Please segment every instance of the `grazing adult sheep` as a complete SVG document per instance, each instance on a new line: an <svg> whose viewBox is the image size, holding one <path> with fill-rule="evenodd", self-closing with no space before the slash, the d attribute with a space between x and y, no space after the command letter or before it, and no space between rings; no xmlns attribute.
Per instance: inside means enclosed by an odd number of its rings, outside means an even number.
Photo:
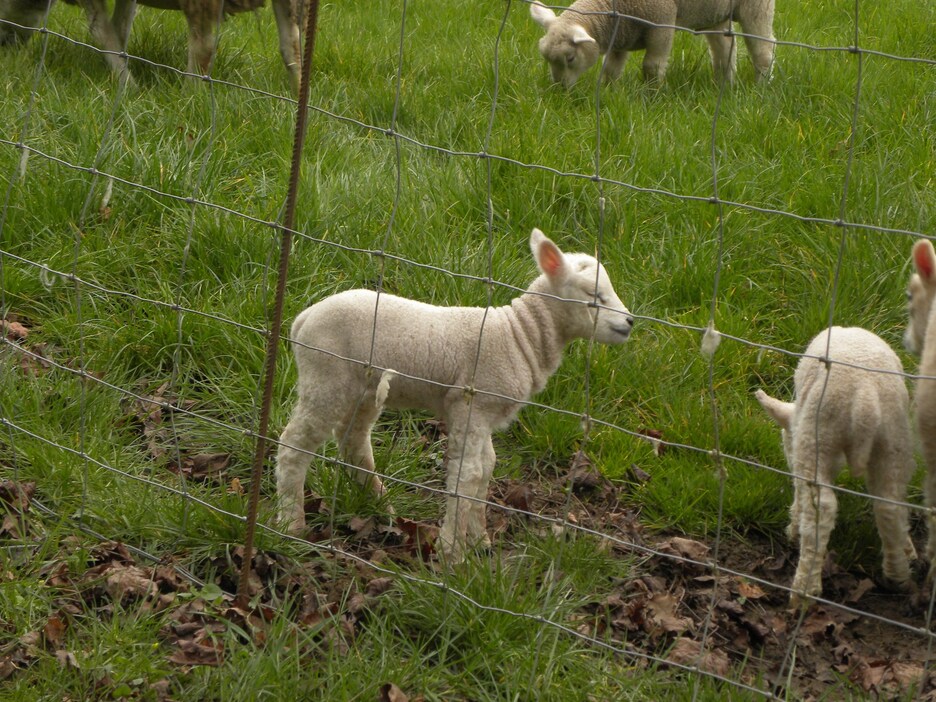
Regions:
<svg viewBox="0 0 936 702"><path fill-rule="evenodd" d="M537 1L530 4L531 15L547 32L539 41L539 51L550 65L553 80L568 88L604 54L603 78L610 81L620 76L629 51L645 50L643 69L645 79L661 81L665 76L676 26L694 30L712 30L717 33L706 34L716 76L731 83L735 75L736 53L730 32L732 20L739 22L758 78L767 78L771 75L774 53L772 28L775 0L577 0L559 16Z"/></svg>
<svg viewBox="0 0 936 702"><path fill-rule="evenodd" d="M921 239L913 244L912 255L915 271L912 275L908 287L908 304L909 322L904 338L904 344L908 351L920 356L919 372L920 376L936 376L936 324L931 322L934 311L933 301L936 296L936 253L930 240ZM924 484L925 505L931 510L928 516L928 536L925 555L929 566L927 581L931 583L936 575L936 511L932 511L936 504L936 380L922 377L917 380L915 389L916 421L922 453L927 469Z"/></svg>
<svg viewBox="0 0 936 702"><path fill-rule="evenodd" d="M264 4L264 0L115 0L113 14L108 17L106 0L65 0L70 4L77 4L83 8L87 16L91 35L99 47L106 52L105 59L122 81L129 80L130 73L124 53L137 4L163 9L180 10L185 14L189 29L188 52L188 71L200 75L207 75L215 53L216 33L222 19L227 15L256 10ZM44 16L55 0L0 0L0 44L20 43L28 39L44 22ZM278 28L281 54L289 74L293 90L298 91L301 61L299 18L301 0L271 0ZM2 22L6 20L20 26Z"/></svg>
<svg viewBox="0 0 936 702"><path fill-rule="evenodd" d="M816 484L830 485L846 463L856 477L864 476L869 494L883 500L873 500L873 510L882 545L884 576L889 585L905 590L912 589L909 561L917 558L909 533L907 508L895 503L903 502L914 466L913 449L909 419L909 400L900 360L886 342L868 330L835 326L823 331L810 342L794 373L795 403L782 402L757 389L756 399L783 430L784 453L794 478L794 492L788 536L799 541L799 561L792 586L791 605L821 593L821 575L829 538L835 523L837 504L834 489Z"/></svg>
<svg viewBox="0 0 936 702"><path fill-rule="evenodd" d="M304 528L303 487L311 453L334 434L346 463L364 469L354 471L357 480L381 495L385 489L375 473L370 430L384 407L429 410L448 426L447 503L439 537L440 553L451 562L460 561L469 542L487 542L484 502L495 462L491 433L508 427L525 401L541 390L560 364L564 346L574 338L592 338L606 344L621 344L629 337L634 321L615 291L602 264L587 254L565 254L538 229L531 231L530 247L542 275L508 305L496 308L435 306L369 290L351 290L331 296L303 310L292 325L291 333L298 370L298 402L282 434L276 468L280 519L293 534Z"/></svg>

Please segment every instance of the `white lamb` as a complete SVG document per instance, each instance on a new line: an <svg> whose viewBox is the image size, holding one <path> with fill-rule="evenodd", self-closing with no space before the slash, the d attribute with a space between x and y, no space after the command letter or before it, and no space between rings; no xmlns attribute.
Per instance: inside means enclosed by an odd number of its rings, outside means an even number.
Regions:
<svg viewBox="0 0 936 702"><path fill-rule="evenodd" d="M904 343L907 350L920 356L919 375L924 376L936 376L936 324L931 322L934 311L933 301L936 296L936 253L930 240L920 239L913 245L912 254L915 270L908 285L908 302L909 322L904 338ZM916 382L915 398L916 410L916 421L923 457L927 468L924 486L925 503L928 509L928 537L925 556L929 565L927 581L931 583L936 575L936 497L936 380L921 377Z"/></svg>
<svg viewBox="0 0 936 702"><path fill-rule="evenodd" d="M554 81L569 87L605 53L603 76L608 81L618 78L629 51L645 50L643 69L645 79L661 81L665 75L677 26L693 30L712 30L718 33L706 34L716 76L732 82L735 74L736 53L730 32L732 20L740 22L752 61L759 78L767 78L771 75L774 53L772 28L775 0L577 0L559 16L539 2L530 4L531 17L547 31L539 42L539 50L550 66Z"/></svg>
<svg viewBox="0 0 936 702"><path fill-rule="evenodd" d="M84 10L88 20L90 32L112 70L123 81L131 80L125 51L137 4L164 9L180 10L185 14L189 29L188 52L188 71L200 75L207 75L215 54L216 34L221 20L228 15L255 10L263 6L265 0L114 0L113 15L108 16L107 0L64 0L68 3L80 5ZM8 20L18 26L0 21L0 45L25 42L44 22L44 18L55 0L0 0L0 20ZM272 0L279 35L281 55L289 73L293 91L298 91L301 64L300 31L298 24L302 6L299 0Z"/></svg>
<svg viewBox="0 0 936 702"><path fill-rule="evenodd" d="M304 528L303 487L311 452L333 435L338 439L344 460L365 470L355 472L357 480L381 495L385 489L374 471L370 432L383 407L425 409L434 413L448 425L447 506L439 538L439 552L452 563L461 559L468 542L487 542L484 501L496 459L490 433L507 427L527 399L541 390L560 364L564 346L574 338L592 338L606 344L621 344L629 337L634 321L612 286L604 267L587 254L565 254L539 230L534 228L529 242L541 274L512 304L496 308L435 306L368 290L353 290L333 295L307 308L295 319L291 331L298 370L298 402L281 437L276 470L280 518L293 534Z"/></svg>
<svg viewBox="0 0 936 702"><path fill-rule="evenodd" d="M837 502L834 490L815 483L832 484L838 472L847 464L855 476L864 477L870 494L884 500L873 500L873 509L883 551L883 574L889 585L906 591L912 588L909 561L917 558L909 533L907 508L896 504L905 500L907 484L914 469L913 447L909 422L909 398L898 357L882 339L865 329L835 327L822 331L808 346L794 373L795 403L781 402L758 389L755 395L768 414L782 427L784 451L794 478L794 493L788 537L799 540L800 557L792 587L791 603L795 606L822 592L821 575L830 534L835 524ZM820 360L825 357L848 365Z"/></svg>

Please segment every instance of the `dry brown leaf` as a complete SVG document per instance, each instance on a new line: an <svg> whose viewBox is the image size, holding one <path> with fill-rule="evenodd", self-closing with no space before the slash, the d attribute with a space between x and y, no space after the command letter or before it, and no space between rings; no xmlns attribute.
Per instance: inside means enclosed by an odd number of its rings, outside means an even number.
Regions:
<svg viewBox="0 0 936 702"><path fill-rule="evenodd" d="M682 633L692 628L692 620L687 617L682 617L678 615L680 599L669 593L655 593L647 602L647 609L650 615L648 619L653 628L658 628L668 633Z"/></svg>
<svg viewBox="0 0 936 702"><path fill-rule="evenodd" d="M408 696L393 683L386 683L380 687L378 695L378 702L408 702L409 700Z"/></svg>
<svg viewBox="0 0 936 702"><path fill-rule="evenodd" d="M365 589L366 594L371 597L376 597L387 591L394 584L395 579L391 577L380 577L369 581Z"/></svg>
<svg viewBox="0 0 936 702"><path fill-rule="evenodd" d="M515 509L527 512L532 512L535 494L533 489L529 484L523 483L519 483L510 487L505 494L503 499L505 504Z"/></svg>
<svg viewBox="0 0 936 702"><path fill-rule="evenodd" d="M169 661L177 665L190 666L202 665L207 666L219 666L223 661L223 647L221 643L211 642L207 644L200 643L190 639L183 639L177 642L177 649L168 657Z"/></svg>
<svg viewBox="0 0 936 702"><path fill-rule="evenodd" d="M8 339L12 341L21 341L26 339L29 334L29 329L20 323L7 319L0 319L0 332Z"/></svg>
<svg viewBox="0 0 936 702"><path fill-rule="evenodd" d="M44 641L48 647L54 648L58 648L64 640L64 636L67 629L67 622L60 617L56 616L52 616L47 621L42 631Z"/></svg>
<svg viewBox="0 0 936 702"><path fill-rule="evenodd" d="M63 650L56 650L55 656L59 664L62 668L67 668L80 669L76 656L72 652Z"/></svg>
<svg viewBox="0 0 936 702"><path fill-rule="evenodd" d="M845 598L846 602L854 603L859 601L866 593L874 588L874 583L871 579L865 578L856 583L857 584Z"/></svg>
<svg viewBox="0 0 936 702"><path fill-rule="evenodd" d="M404 535L405 539L404 545L413 552L420 555L423 559L428 560L434 549L434 545L439 533L439 527L411 520L401 517L396 517L396 526L400 528Z"/></svg>
<svg viewBox="0 0 936 702"><path fill-rule="evenodd" d="M147 598L159 592L153 580L153 572L138 566L115 565L108 571L104 586L106 591L115 603L122 603L129 598Z"/></svg>
<svg viewBox="0 0 936 702"><path fill-rule="evenodd" d="M658 546L658 550L664 553L697 562L704 563L710 551L709 546L701 542L681 537L672 537Z"/></svg>
<svg viewBox="0 0 936 702"><path fill-rule="evenodd" d="M687 666L695 666L704 671L726 677L730 671L730 663L727 655L722 649L712 649L703 653L700 643L687 637L679 637L667 655L667 661Z"/></svg>
<svg viewBox="0 0 936 702"><path fill-rule="evenodd" d="M741 580L739 580L737 584L739 595L747 599L759 599L764 597L765 593L758 585Z"/></svg>

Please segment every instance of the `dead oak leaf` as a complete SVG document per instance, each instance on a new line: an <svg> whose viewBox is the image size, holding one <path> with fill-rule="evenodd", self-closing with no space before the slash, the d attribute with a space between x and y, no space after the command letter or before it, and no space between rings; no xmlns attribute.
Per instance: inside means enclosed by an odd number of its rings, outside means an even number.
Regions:
<svg viewBox="0 0 936 702"><path fill-rule="evenodd" d="M26 339L29 335L29 329L19 322L8 319L0 319L0 332L6 338L12 341L21 341Z"/></svg>
<svg viewBox="0 0 936 702"><path fill-rule="evenodd" d="M700 643L687 637L680 637L676 641L667 656L666 660L683 666L696 667L703 671L722 676L727 676L730 670L730 664L727 654L721 649L711 649L707 651L703 651Z"/></svg>
<svg viewBox="0 0 936 702"><path fill-rule="evenodd" d="M409 698L398 686L392 683L386 683L380 687L378 694L378 702L409 702Z"/></svg>
<svg viewBox="0 0 936 702"><path fill-rule="evenodd" d="M649 614L648 621L653 629L660 629L667 633L682 633L692 628L693 623L690 618L679 616L678 611L681 599L669 593L656 593L647 600L646 606Z"/></svg>

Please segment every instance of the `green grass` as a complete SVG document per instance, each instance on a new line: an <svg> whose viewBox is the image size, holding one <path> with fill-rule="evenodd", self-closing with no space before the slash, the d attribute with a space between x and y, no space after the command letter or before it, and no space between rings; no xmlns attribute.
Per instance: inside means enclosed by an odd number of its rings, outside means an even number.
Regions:
<svg viewBox="0 0 936 702"><path fill-rule="evenodd" d="M847 196L842 204L858 68L855 55L779 46L774 81L757 85L742 46L737 84L719 96L703 39L678 34L666 84L656 89L641 83L638 54L615 85L602 87L597 115L594 70L569 92L550 86L525 3L511 3L498 48L498 95L490 137L495 46L505 4L409 3L395 126L401 7L390 3L332 3L321 8L310 103L347 120L312 111L303 159L296 228L287 289L286 320L325 294L382 280L386 290L440 304L483 305L489 292L485 283L333 246L386 250L408 261L524 287L535 272L525 240L539 226L567 250L600 251L623 301L641 317L629 346L608 349L577 342L538 401L561 412L530 408L497 441L500 477L562 472L579 447L612 479L625 480L634 463L652 476L626 494L647 528L712 539L718 526L740 539L753 531L781 541L792 490L784 476L729 460L720 505L708 365L695 330L709 323L719 245L724 253L714 315L718 330L753 342L799 352L828 323L865 326L900 347L911 237L802 221L762 210L931 234L936 217L936 96L933 66L865 55ZM263 360L263 336L247 329L267 326L279 240L273 227L285 200L295 105L224 85L198 86L158 67L132 62L137 86L115 106L116 85L99 55L51 36L35 98L30 93L43 43L0 52L2 138L35 148L25 178L16 177L21 152L0 144L0 192L9 197L0 231L0 302L62 368L24 375L16 350L0 346L0 415L25 430L0 432L0 476L37 481L37 498L63 516L36 546L50 560L77 517L96 531L199 569L220 550L243 539L240 521L97 465L173 487L236 515L246 512L246 497L223 489L235 477L247 484ZM226 665L178 675L176 695L198 699L296 698L327 685L332 699L373 698L377 686L389 680L433 699L570 699L676 699L692 685L670 672L646 670L527 620L478 609L442 590L405 580L346 653L322 647L313 666L301 658L296 631L277 618L263 647L230 645ZM484 556L446 582L487 606L561 619L637 566L606 555L585 539L559 547L533 530L492 561ZM789 398L795 358L723 339L712 368L721 452L783 468L779 436L750 395L758 386ZM146 658L159 618L128 612L116 622L85 621L69 633L86 653L80 671L64 669L49 655L12 682L22 699L94 695L95 672L111 670L113 685L177 674ZM169 451L232 454L224 484L185 482L151 457L123 393L67 372L81 366L113 386L146 396L168 380L173 394L216 424L176 415ZM272 12L226 21L214 75L285 97L289 84L277 52ZM878 51L936 60L934 6L899 0L882 9L862 3L860 45ZM391 475L441 488L438 454L418 446L417 418L395 415L378 425L375 450L378 466ZM795 1L777 4L777 39L828 46L854 43L851 4ZM16 581L0 585L0 616L21 636L55 608L35 562L10 562ZM867 501L845 497L832 543L842 567L878 572L878 548ZM186 26L180 14L141 9L128 50L159 63L184 67ZM320 494L337 497L335 523L383 509L323 467L309 481ZM431 520L441 513L440 497L391 483L391 499L400 515ZM286 353L277 370L272 428L280 431L290 410L295 371ZM88 42L86 22L73 7L53 10L52 29ZM655 456L647 443L615 428L662 431L665 440L694 447ZM403 141L398 145L383 131L392 128L415 141L469 154L485 150L506 160L453 156ZM741 205L717 208L704 200L713 194L712 119L718 109L714 149L719 197ZM307 559L309 553L262 533L261 545ZM103 208L104 181L86 171L93 166L120 179ZM584 440L579 415L586 411L601 421ZM76 276L102 290L44 273L40 266ZM266 520L274 484L266 477L262 510ZM720 699L721 688L708 681L700 698ZM503 305L514 293L495 285L492 300ZM617 182L703 200L643 193ZM562 571L554 587L544 584L558 559ZM609 183L593 182L600 133L599 172ZM191 208L188 197L217 206Z"/></svg>

